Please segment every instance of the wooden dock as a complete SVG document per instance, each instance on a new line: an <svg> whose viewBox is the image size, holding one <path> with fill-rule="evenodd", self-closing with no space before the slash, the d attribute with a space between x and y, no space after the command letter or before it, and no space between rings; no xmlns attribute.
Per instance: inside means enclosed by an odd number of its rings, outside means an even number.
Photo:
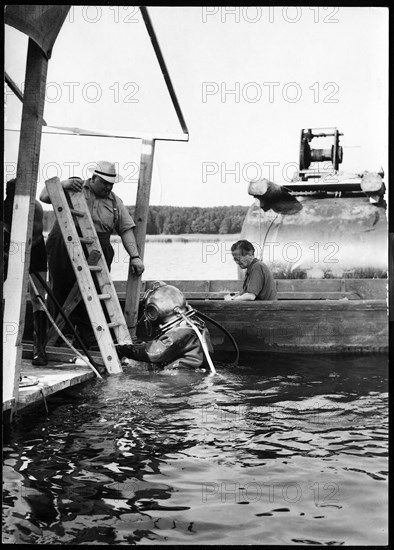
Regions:
<svg viewBox="0 0 394 550"><path fill-rule="evenodd" d="M66 387L96 375L89 370L77 373L66 364L68 374L63 378L59 375L66 370L60 362L44 369L42 384L45 389L18 390L23 359L22 336L25 328L26 306L25 294L28 284L32 234L39 167L42 127L46 124L43 118L48 65L56 39L69 12L71 6L47 6L43 11L41 6L31 6L7 5L5 13L5 23L28 36L24 92L20 90L7 74L6 82L19 100L23 102L18 155L16 184L9 246L25 244L22 262L18 254L10 254L7 277L4 287L4 305L3 324L9 331L3 343L3 409L15 411L27 401L32 402L45 392L59 391L62 384ZM136 242L142 261L144 256L144 248L149 209L149 199L156 141L188 141L189 133L149 15L146 7L141 6L140 11L176 115L181 130L170 134L156 131L145 133L130 131L124 137L142 140L139 177L134 216L136 223L135 232ZM135 335L137 324L141 277L135 275L130 263L126 298L125 318L131 335ZM80 135L80 129L70 128L71 134ZM100 135L88 129L87 135ZM56 372L48 373L53 366ZM110 361L108 354L105 361ZM48 386L43 385L48 379Z"/></svg>
<svg viewBox="0 0 394 550"><path fill-rule="evenodd" d="M49 363L45 366L33 366L30 359L32 346L31 344L23 344L23 357L20 372L20 376L38 380L38 384L23 387L19 387L16 410L20 411L30 405L42 403L46 397L70 387L83 383L96 377L95 373L87 366L70 363L68 359L72 358L72 354L61 348L49 348L48 353ZM3 412L10 410L14 403L14 399L3 402Z"/></svg>

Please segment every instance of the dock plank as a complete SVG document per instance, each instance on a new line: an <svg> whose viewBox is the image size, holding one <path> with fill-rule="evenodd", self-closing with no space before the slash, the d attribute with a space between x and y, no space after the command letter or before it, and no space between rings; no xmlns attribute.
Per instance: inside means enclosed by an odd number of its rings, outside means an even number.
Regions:
<svg viewBox="0 0 394 550"><path fill-rule="evenodd" d="M21 376L30 376L38 379L38 384L33 386L19 387L18 396L16 402L17 412L30 405L43 402L44 398L60 391L64 389L87 381L95 378L93 371L87 367L65 363L55 364L57 363L50 363L46 366L41 367L33 366L29 361L23 360L20 371ZM8 402L3 402L3 411L10 409L14 403Z"/></svg>
<svg viewBox="0 0 394 550"><path fill-rule="evenodd" d="M46 353L49 361L53 362L57 364L63 363L65 367L70 366L70 360L75 357L75 353L70 348L63 346L64 347L46 346ZM33 356L33 344L28 342L23 342L23 350L22 359L31 359ZM104 367L104 363L101 356L102 355L98 352L91 351L89 352L97 367ZM83 355L83 351L79 350L82 355Z"/></svg>

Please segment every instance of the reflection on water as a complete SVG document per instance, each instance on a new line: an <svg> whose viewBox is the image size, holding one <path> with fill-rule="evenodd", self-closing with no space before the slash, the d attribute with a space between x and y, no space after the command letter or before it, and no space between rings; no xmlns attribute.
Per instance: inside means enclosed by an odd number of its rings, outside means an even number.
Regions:
<svg viewBox="0 0 394 550"><path fill-rule="evenodd" d="M378 355L369 357L290 357L263 356L237 368L220 365L215 377L189 372L171 376L143 369L130 369L122 374L93 382L51 402L49 420L41 413L24 417L6 436L4 455L4 475L3 526L4 542L40 544L205 544L387 544L387 380L386 357Z"/></svg>

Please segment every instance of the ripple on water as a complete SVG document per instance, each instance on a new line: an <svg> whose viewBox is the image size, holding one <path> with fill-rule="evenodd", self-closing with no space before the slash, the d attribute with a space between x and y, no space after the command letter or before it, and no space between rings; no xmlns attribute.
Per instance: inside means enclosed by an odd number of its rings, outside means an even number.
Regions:
<svg viewBox="0 0 394 550"><path fill-rule="evenodd" d="M3 533L5 542L28 544L266 544L382 545L387 543L387 371L385 357L298 357L282 359L278 356L256 367L251 363L237 369L220 365L217 378L195 373L184 373L171 377L140 369L131 369L119 376L96 381L50 403L50 418L44 421L38 414L26 417L8 434L4 451Z"/></svg>

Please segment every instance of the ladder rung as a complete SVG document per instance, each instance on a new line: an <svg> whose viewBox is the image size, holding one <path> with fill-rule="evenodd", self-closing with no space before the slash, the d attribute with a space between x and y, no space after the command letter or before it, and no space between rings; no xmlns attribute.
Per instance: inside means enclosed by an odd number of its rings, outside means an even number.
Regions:
<svg viewBox="0 0 394 550"><path fill-rule="evenodd" d="M48 185L48 192L55 211L56 218L60 226L64 240L68 243L87 244L83 248L88 251L87 264L81 256L79 247L78 254L74 254L68 248L68 254L75 270L76 278L78 282L79 292L84 299L90 322L100 332L98 342L101 354L108 373L117 373L122 372L122 367L114 346L114 335L120 338L127 334L127 325L116 293L112 287L111 277L103 254L86 199L83 193L69 192L70 202L64 192L59 178L53 178L53 185ZM94 277L92 272L98 273L98 280Z"/></svg>
<svg viewBox="0 0 394 550"><path fill-rule="evenodd" d="M79 217L84 217L86 215L85 212L78 210L74 209L70 209L71 213L76 216Z"/></svg>

